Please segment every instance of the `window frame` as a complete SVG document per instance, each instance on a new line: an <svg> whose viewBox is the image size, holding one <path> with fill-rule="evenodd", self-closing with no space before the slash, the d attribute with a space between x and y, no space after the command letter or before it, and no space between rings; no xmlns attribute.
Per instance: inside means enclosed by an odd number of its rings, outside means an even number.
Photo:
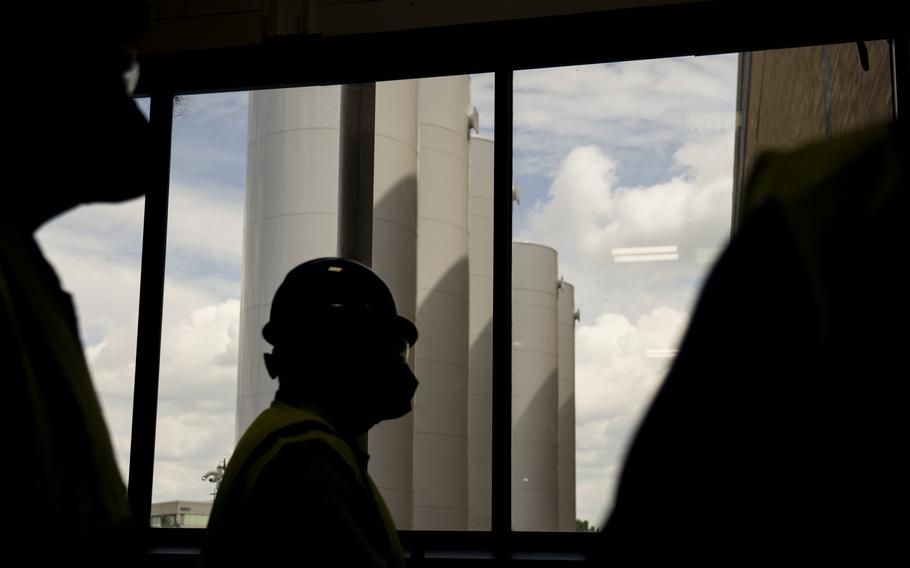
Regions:
<svg viewBox="0 0 910 568"><path fill-rule="evenodd" d="M596 542L593 533L524 533L511 531L511 326L512 138L513 72L518 70L648 59L649 58L751 51L856 41L899 38L892 42L893 88L906 109L908 64L906 31L901 35L895 9L885 2L870 0L864 9L827 14L822 5L796 13L791 5L786 19L778 15L785 4L779 1L755 3L759 10L743 23L742 7L736 2L714 0L532 19L388 32L362 36L270 38L258 46L211 49L205 51L139 55L142 73L136 96L149 96L155 192L145 196L138 328L128 494L137 519L150 519L160 362L174 96L212 92L354 83L471 73L495 73L492 476L491 531L400 531L403 545L413 560L458 557L475 559L583 559L582 553ZM192 529L155 530L142 522L152 560L199 550L204 532ZM413 47L439 55L431 61L413 57ZM716 22L742 22L722 29Z"/></svg>

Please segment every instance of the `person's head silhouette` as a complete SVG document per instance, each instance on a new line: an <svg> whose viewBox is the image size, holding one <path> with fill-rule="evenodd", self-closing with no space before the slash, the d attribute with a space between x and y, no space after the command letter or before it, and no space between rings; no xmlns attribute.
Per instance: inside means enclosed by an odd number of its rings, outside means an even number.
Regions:
<svg viewBox="0 0 910 568"><path fill-rule="evenodd" d="M148 193L156 189L155 163L150 126L130 96L139 76L134 48L150 26L150 6L145 0L102 0L97 2L77 2L57 3L52 7L31 3L19 3L12 9L11 22L41 22L40 28L13 59L8 76L25 91L25 96L15 97L14 110L4 125L11 139L12 163L25 180L5 197L4 221L31 232L50 219L79 205L98 202L122 202Z"/></svg>
<svg viewBox="0 0 910 568"><path fill-rule="evenodd" d="M399 417L410 411L412 398L418 383L407 363L408 350L417 340L417 330L413 323L398 314L393 296L384 281L368 267L353 260L338 258L320 258L303 263L290 271L276 292L271 308L269 322L263 327L263 336L275 349L265 355L265 365L271 377L280 379L277 399L318 411L341 431L350 436L358 436L380 421Z"/></svg>

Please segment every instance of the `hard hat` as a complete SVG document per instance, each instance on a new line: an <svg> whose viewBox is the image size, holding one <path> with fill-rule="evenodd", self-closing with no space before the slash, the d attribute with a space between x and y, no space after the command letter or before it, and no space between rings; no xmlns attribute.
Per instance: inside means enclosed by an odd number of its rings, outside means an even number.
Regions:
<svg viewBox="0 0 910 568"><path fill-rule="evenodd" d="M387 327L390 333L396 333L412 347L416 341L418 334L415 324L398 314L393 295L384 281L371 269L362 263L349 259L333 257L313 259L300 265L290 271L276 291L270 310L270 319L261 332L266 341L273 345L296 330L308 328L308 324L318 325L333 318L352 318L368 320Z"/></svg>

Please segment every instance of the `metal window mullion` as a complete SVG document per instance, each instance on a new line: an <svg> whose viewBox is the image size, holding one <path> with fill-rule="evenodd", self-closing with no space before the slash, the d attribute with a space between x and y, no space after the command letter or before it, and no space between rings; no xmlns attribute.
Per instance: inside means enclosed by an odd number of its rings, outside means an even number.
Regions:
<svg viewBox="0 0 910 568"><path fill-rule="evenodd" d="M337 227L338 233L337 256L354 259L372 267L373 231L375 115L376 83L341 85L339 143L339 165L338 210ZM368 451L368 434L364 433L356 441L361 450Z"/></svg>
<svg viewBox="0 0 910 568"><path fill-rule="evenodd" d="M734 183L732 201L730 236L737 231L742 211L743 189L745 182L745 159L747 154L748 132L747 131L752 52L743 52L738 55L738 81L737 90L734 158Z"/></svg>
<svg viewBox="0 0 910 568"><path fill-rule="evenodd" d="M339 164L338 239L337 253L339 257L350 258L372 266L372 238L373 234L375 114L376 83L341 85Z"/></svg>
<svg viewBox="0 0 910 568"><path fill-rule="evenodd" d="M891 76L892 86L892 103L893 119L897 121L902 120L907 122L910 111L910 36L904 35L890 39Z"/></svg>
<svg viewBox="0 0 910 568"><path fill-rule="evenodd" d="M141 528L148 527L151 507L157 411L166 248L173 104L174 96L172 92L152 94L150 108L151 152L153 188L145 197L137 336L137 344L133 402L128 494L136 524Z"/></svg>
<svg viewBox="0 0 910 568"><path fill-rule="evenodd" d="M498 556L507 555L511 533L511 413L512 386L511 381L511 252L512 228L512 133L513 73L511 67L495 72L494 128L493 247L493 304L492 459L491 473L492 479L491 528Z"/></svg>

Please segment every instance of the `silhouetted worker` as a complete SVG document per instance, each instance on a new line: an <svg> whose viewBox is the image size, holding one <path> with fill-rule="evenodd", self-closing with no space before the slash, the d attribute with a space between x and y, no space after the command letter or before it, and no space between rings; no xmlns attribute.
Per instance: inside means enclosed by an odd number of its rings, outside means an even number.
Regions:
<svg viewBox="0 0 910 568"><path fill-rule="evenodd" d="M28 29L28 42L18 46L11 40L5 76L13 81L3 127L10 142L6 147L9 177L0 208L0 366L3 379L5 416L12 417L4 432L5 505L10 520L4 528L4 553L10 558L25 556L28 564L45 565L64 557L72 565L125 565L133 553L132 523L125 487L116 464L111 441L92 385L80 341L72 302L36 244L32 234L46 221L82 203L122 201L147 193L149 140L148 123L128 95L126 73L133 59L126 46L141 38L149 23L149 8L143 1L48 4L15 3L4 16L9 28Z"/></svg>
<svg viewBox="0 0 910 568"><path fill-rule="evenodd" d="M654 560L731 565L781 561L849 562L875 565L904 549L906 523L893 520L907 506L905 468L907 387L903 359L907 331L894 329L894 322L906 326L905 229L909 183L907 134L893 125L854 133L791 152L766 154L757 163L748 188L745 220L708 279L673 367L644 420L627 456L616 498L615 509L603 532L599 552L605 563L645 565Z"/></svg>
<svg viewBox="0 0 910 568"><path fill-rule="evenodd" d="M128 95L126 73L134 59L127 46L141 38L149 24L149 6L142 1L32 5L28 3L13 4L5 18L11 27L28 29L29 42L10 46L5 68L11 89L3 128L12 143L6 149L11 179L6 185L0 210L0 368L3 379L5 415L14 417L4 431L5 505L11 516L4 530L4 550L9 557L24 555L29 564L44 565L63 557L74 565L121 566L135 560L133 523L124 485L84 357L72 303L32 237L41 225L59 214L84 203L125 201L146 193L150 150L148 124Z"/></svg>
<svg viewBox="0 0 910 568"><path fill-rule="evenodd" d="M397 314L394 298L380 277L359 262L337 258L321 258L297 266L286 277L276 292L262 336L275 347L265 358L267 371L280 382L273 404L256 418L238 443L218 491L209 524L203 556L208 567L238 562L292 561L301 566L404 566L395 526L380 495L367 473L367 454L357 447L356 440L379 421L401 417L408 412L418 383L407 363L407 353L418 337L414 324Z"/></svg>

